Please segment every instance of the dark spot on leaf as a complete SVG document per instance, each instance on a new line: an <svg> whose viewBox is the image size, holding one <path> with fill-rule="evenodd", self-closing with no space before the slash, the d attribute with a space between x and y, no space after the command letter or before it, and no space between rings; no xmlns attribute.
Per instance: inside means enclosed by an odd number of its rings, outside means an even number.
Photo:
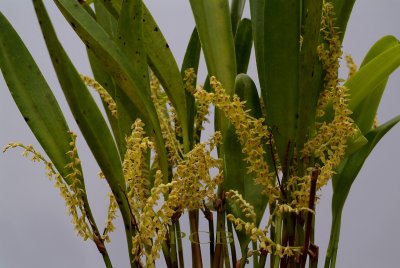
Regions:
<svg viewBox="0 0 400 268"><path fill-rule="evenodd" d="M295 115L296 119L300 118L299 117L299 114L297 112Z"/></svg>
<svg viewBox="0 0 400 268"><path fill-rule="evenodd" d="M167 42L166 44L166 48L169 48L169 46Z"/></svg>
<svg viewBox="0 0 400 268"><path fill-rule="evenodd" d="M107 86L108 86L108 83L106 81L104 85Z"/></svg>
<svg viewBox="0 0 400 268"><path fill-rule="evenodd" d="M58 63L59 62L58 58L55 58L55 62Z"/></svg>
<svg viewBox="0 0 400 268"><path fill-rule="evenodd" d="M85 44L88 49L90 49L90 47L88 43Z"/></svg>
<svg viewBox="0 0 400 268"><path fill-rule="evenodd" d="M79 119L75 119L76 122L79 126L80 124L80 123Z"/></svg>
<svg viewBox="0 0 400 268"><path fill-rule="evenodd" d="M42 21L40 20L39 19L39 24L42 25Z"/></svg>
<svg viewBox="0 0 400 268"><path fill-rule="evenodd" d="M314 71L312 71L312 77L314 77Z"/></svg>
<svg viewBox="0 0 400 268"><path fill-rule="evenodd" d="M141 20L144 22L147 20L143 19Z"/></svg>
<svg viewBox="0 0 400 268"><path fill-rule="evenodd" d="M155 27L154 30L156 32L159 30L158 27Z"/></svg>
<svg viewBox="0 0 400 268"><path fill-rule="evenodd" d="M24 117L25 122L28 122L29 120L29 118L28 117Z"/></svg>
<svg viewBox="0 0 400 268"><path fill-rule="evenodd" d="M73 28L76 28L76 25L72 22L70 23Z"/></svg>
<svg viewBox="0 0 400 268"><path fill-rule="evenodd" d="M124 47L126 44L126 42L123 42Z"/></svg>

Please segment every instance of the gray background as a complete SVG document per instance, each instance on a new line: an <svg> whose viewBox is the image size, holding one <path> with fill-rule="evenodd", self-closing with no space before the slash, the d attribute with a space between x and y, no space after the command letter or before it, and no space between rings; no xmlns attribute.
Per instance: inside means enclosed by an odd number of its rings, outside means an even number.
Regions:
<svg viewBox="0 0 400 268"><path fill-rule="evenodd" d="M41 267L103 267L102 260L92 242L84 242L75 235L63 202L57 191L45 177L42 165L33 163L21 157L20 152L15 150L0 156L0 268ZM353 187L344 211L337 267L398 267L398 254L400 217L398 212L400 208L400 180L397 168L400 163L398 156L400 127L398 125L386 136L370 156ZM30 1L26 0L0 0L0 9L12 23L24 41L36 60L64 110L71 128L78 133L78 146L83 165L90 200L99 225L105 221L107 206L106 199L107 185L96 177L98 168L87 148L68 110L51 65ZM368 48L378 39L387 34L392 34L400 38L400 0L359 0L356 4L349 24L343 49L354 56L356 63L360 63ZM186 44L194 25L188 1L176 0L159 1L147 0L146 3L152 11L180 65ZM27 144L31 143L41 150L13 102L1 75L0 78L0 147L11 141L19 141ZM90 74L84 48L70 28L65 22L52 1L45 1L63 44L80 72ZM317 208L316 242L320 247L320 266L322 266L329 237L330 219L330 202L331 192L329 184L322 192L322 199ZM400 101L400 71L392 75L379 110L379 121L382 123L400 113L398 102ZM115 267L129 267L124 236L118 231L111 236L113 243L108 247ZM189 255L189 245L184 238L186 255ZM249 73L255 77L254 66ZM119 220L117 229L122 230ZM207 253L206 246L203 253Z"/></svg>

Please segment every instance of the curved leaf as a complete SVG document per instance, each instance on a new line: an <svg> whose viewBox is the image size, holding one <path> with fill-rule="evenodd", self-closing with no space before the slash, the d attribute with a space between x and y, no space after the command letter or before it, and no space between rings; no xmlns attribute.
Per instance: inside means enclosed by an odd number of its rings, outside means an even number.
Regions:
<svg viewBox="0 0 400 268"><path fill-rule="evenodd" d="M126 55L115 43L111 38L93 18L88 14L83 9L77 2L72 2L68 0L55 0L56 4L67 19L71 25L89 49L91 49L107 71L111 74L116 82L124 92L131 100L145 118L144 120L151 123L151 127L155 130L156 138L157 148L160 153L161 168L164 175L165 183L168 179L167 177L168 171L168 165L166 155L166 148L162 136L160 124L153 104L150 98L149 92L145 90L146 86L141 82L143 82L138 73L130 62Z"/></svg>
<svg viewBox="0 0 400 268"><path fill-rule="evenodd" d="M383 136L394 126L400 121L400 116L397 116L379 127L370 131L366 136L369 142L358 151L352 155L342 164L337 173L333 178L332 214L332 223L330 240L326 256L325 267L329 267L331 262L335 262L339 239L340 232L341 218L343 208L351 187L368 156Z"/></svg>
<svg viewBox="0 0 400 268"><path fill-rule="evenodd" d="M365 65L348 80L344 85L345 86L350 89L351 94L349 104L349 108L354 111L360 104L364 99L373 94L373 90L389 76L393 71L397 69L400 64L400 44L397 44L377 56L372 60Z"/></svg>
<svg viewBox="0 0 400 268"><path fill-rule="evenodd" d="M160 81L172 104L175 109L182 128L182 132L185 151L189 151L189 136L187 107L186 98L186 94L184 88L180 71L173 55L166 41L157 24L147 8L143 4L143 30L144 44L145 46L149 64L152 69Z"/></svg>
<svg viewBox="0 0 400 268"><path fill-rule="evenodd" d="M250 20L245 18L246 19L241 20L236 33L235 38L235 50L236 54L237 72L238 74L243 73L247 73L253 41L252 36L252 25Z"/></svg>
<svg viewBox="0 0 400 268"><path fill-rule="evenodd" d="M186 93L185 93L180 72L174 57L159 27L147 8L143 3L143 39L148 60L149 65L158 78L176 111L182 127L183 141L186 152L189 148L189 141L190 137L189 132L189 124L187 112ZM104 6L117 18L126 11L121 12L121 7L115 4L111 4L107 1L103 1Z"/></svg>
<svg viewBox="0 0 400 268"><path fill-rule="evenodd" d="M374 88L370 95L366 97L357 107L353 112L352 117L361 130L364 134L371 130L377 111L380 101L386 86L387 78L379 84ZM370 49L364 59L360 67L361 69L368 63L376 57L385 51L396 46L399 42L395 37L391 36L385 36L376 42Z"/></svg>
<svg viewBox="0 0 400 268"><path fill-rule="evenodd" d="M21 113L25 121L48 156L60 174L65 178L69 171L64 168L70 161L69 157L65 154L70 150L71 137L68 133L69 129L62 112L51 90L31 55L14 29L1 12L0 14L0 67L11 94Z"/></svg>
<svg viewBox="0 0 400 268"><path fill-rule="evenodd" d="M122 169L122 165L114 140L102 115L97 105L93 99L86 86L82 81L79 74L75 68L61 45L59 41L43 4L41 1L35 1L34 4L36 12L49 53L59 81L70 108L78 125L82 132L88 145L112 189L119 189L125 185Z"/></svg>

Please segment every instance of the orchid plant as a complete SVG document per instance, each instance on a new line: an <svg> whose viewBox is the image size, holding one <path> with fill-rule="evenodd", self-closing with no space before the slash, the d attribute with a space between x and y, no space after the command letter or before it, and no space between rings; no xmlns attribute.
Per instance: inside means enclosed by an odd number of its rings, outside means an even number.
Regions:
<svg viewBox="0 0 400 268"><path fill-rule="evenodd" d="M339 77L340 60L343 56L342 45L347 23L355 0L249 0L251 18L241 18L246 0L189 0L196 25L190 38L182 65L178 66L160 27L142 0L53 0L86 47L93 75L83 74L72 64L57 36L42 0L32 0L36 13L58 79L79 128L101 170L100 175L110 186L108 217L102 231L92 213L86 190L75 134L69 127L53 93L29 52L13 27L1 13L0 20L0 67L11 94L23 117L44 150L45 156L28 144L10 143L3 151L21 146L25 155L44 164L47 176L53 181L63 197L77 234L94 242L107 267L113 267L107 248L117 215L122 216L131 267L155 267L157 261L167 267L184 267L184 250L182 246L181 219L187 213L189 217L192 267L245 267L250 259L255 267L308 267L318 267L318 241L314 240L315 207L320 189L331 181L333 186L331 234L324 267L335 267L339 240L342 210L352 184L366 159L380 139L400 120L400 116L378 126L375 117L388 77L400 64L400 42L393 36L384 36L373 45L358 68L349 55L345 56L349 71L347 79ZM204 215L209 227L210 250L206 253L201 251L199 236L200 215ZM246 74L253 47L257 66L258 82ZM211 108L215 109L213 134L205 138L204 126ZM197 79L201 52L206 60L208 75L202 84ZM106 113L102 114L89 89L95 90L101 97ZM204 262L204 254L209 254L209 263Z"/></svg>

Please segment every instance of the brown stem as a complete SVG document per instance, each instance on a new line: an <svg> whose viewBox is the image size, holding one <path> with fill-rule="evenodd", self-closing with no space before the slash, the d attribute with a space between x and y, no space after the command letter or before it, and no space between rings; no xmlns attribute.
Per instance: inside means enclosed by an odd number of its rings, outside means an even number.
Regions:
<svg viewBox="0 0 400 268"><path fill-rule="evenodd" d="M319 174L320 171L318 167L317 167L313 169L311 177L310 195L309 200L309 204L308 208L311 210L307 214L306 224L305 241L303 250L302 263L301 267L305 267L307 256L309 252L310 242L311 233L312 227L312 223L313 215L312 211L314 211L315 205L315 201L316 189L317 181Z"/></svg>
<svg viewBox="0 0 400 268"><path fill-rule="evenodd" d="M200 241L198 231L198 210L191 210L193 211L189 211L189 219L191 236L191 240L192 260L192 267L197 268L202 268L202 259L200 245Z"/></svg>

